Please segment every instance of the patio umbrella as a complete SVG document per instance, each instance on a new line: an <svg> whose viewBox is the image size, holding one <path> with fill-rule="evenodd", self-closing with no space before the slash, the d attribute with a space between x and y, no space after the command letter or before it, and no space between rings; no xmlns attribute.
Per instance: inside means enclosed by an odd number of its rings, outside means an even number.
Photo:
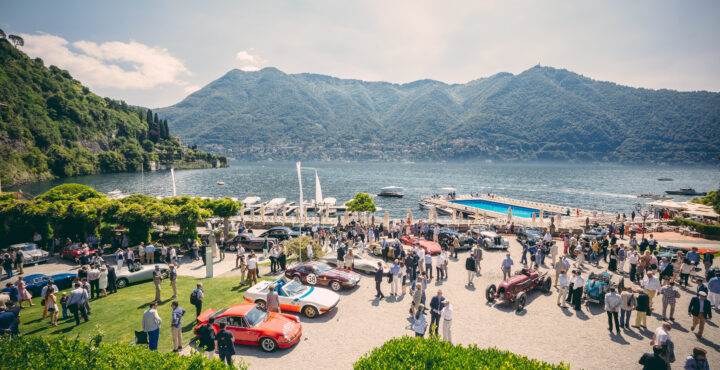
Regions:
<svg viewBox="0 0 720 370"><path fill-rule="evenodd" d="M508 207L508 215L507 219L509 223L510 222L512 221L512 208L510 207Z"/></svg>
<svg viewBox="0 0 720 370"><path fill-rule="evenodd" d="M534 225L536 221L536 214L534 211L532 214L532 224Z"/></svg>
<svg viewBox="0 0 720 370"><path fill-rule="evenodd" d="M349 222L349 214L347 210L345 210L344 215L344 223L346 226Z"/></svg>
<svg viewBox="0 0 720 370"><path fill-rule="evenodd" d="M480 222L480 215L479 210L476 210L475 213L475 223L479 224Z"/></svg>
<svg viewBox="0 0 720 370"><path fill-rule="evenodd" d="M389 227L389 213L386 209L386 211L384 211L383 221L384 227L387 230Z"/></svg>
<svg viewBox="0 0 720 370"><path fill-rule="evenodd" d="M287 221L286 212L287 214L287 206L285 205L283 205L282 212L282 222L284 225Z"/></svg>
<svg viewBox="0 0 720 370"><path fill-rule="evenodd" d="M454 210L452 210L452 223L455 224L457 219L456 211Z"/></svg>

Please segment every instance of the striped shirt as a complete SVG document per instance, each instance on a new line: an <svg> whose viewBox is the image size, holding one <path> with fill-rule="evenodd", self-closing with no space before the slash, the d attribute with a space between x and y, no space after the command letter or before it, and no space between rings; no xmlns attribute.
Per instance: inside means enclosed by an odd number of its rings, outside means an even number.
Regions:
<svg viewBox="0 0 720 370"><path fill-rule="evenodd" d="M667 285L660 290L660 294L662 295L662 302L665 303L671 304L675 304L676 300L676 298L680 298L680 294L678 290L671 286Z"/></svg>

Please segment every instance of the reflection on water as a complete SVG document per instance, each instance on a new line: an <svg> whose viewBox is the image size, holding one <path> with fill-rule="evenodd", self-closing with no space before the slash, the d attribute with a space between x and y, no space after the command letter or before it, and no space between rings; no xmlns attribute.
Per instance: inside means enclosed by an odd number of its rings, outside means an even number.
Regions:
<svg viewBox="0 0 720 370"><path fill-rule="evenodd" d="M479 192L483 193L494 192L503 196L588 209L600 209L610 212L631 212L635 203L648 201L634 196L643 193L658 193L682 187L692 187L699 191L717 189L720 185L720 172L717 167L692 168L648 165L629 167L609 165L545 163L536 164L518 163L509 164L495 163L440 163L306 162L302 166L317 168L321 183L324 197L336 197L339 203L349 200L357 192L377 193L381 187L395 185L404 187L405 198L375 198L376 205L391 212L391 217L403 217L409 207L417 217L426 214L417 207L420 196L440 191L441 187L455 187L458 193ZM176 171L177 195L220 197L229 196L241 199L247 196L259 196L266 201L280 196L297 202L299 194L295 162L265 162L251 163L234 161L229 168ZM117 189L127 194L142 193L157 196L172 196L172 187L169 171L142 173L131 173L87 176L25 185L11 190L21 189L32 194L39 194L56 185L68 182L76 182L91 186L105 193ZM314 197L314 171L303 171L303 190L306 200ZM674 178L672 182L656 181L662 177ZM676 196L675 200L687 200L691 197ZM225 182L224 187L216 184L221 180Z"/></svg>

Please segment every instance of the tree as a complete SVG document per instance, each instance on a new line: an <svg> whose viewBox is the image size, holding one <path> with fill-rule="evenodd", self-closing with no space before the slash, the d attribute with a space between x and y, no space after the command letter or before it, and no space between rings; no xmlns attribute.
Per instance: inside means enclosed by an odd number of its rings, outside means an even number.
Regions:
<svg viewBox="0 0 720 370"><path fill-rule="evenodd" d="M212 209L213 215L223 218L223 233L225 240L228 240L229 234L229 218L236 215L242 207L242 203L238 202L226 197L227 198L218 199L210 201L203 207L206 208Z"/></svg>
<svg viewBox="0 0 720 370"><path fill-rule="evenodd" d="M6 39L6 35L5 33L1 28L0 31L0 38L5 39Z"/></svg>
<svg viewBox="0 0 720 370"><path fill-rule="evenodd" d="M124 172L126 169L125 163L125 159L123 155L115 151L105 151L97 154L98 165L101 171L105 173L109 173Z"/></svg>
<svg viewBox="0 0 720 370"><path fill-rule="evenodd" d="M210 215L212 212L199 207L198 202L191 200L180 207L175 214L175 220L178 224L180 228L179 234L182 240L188 239L195 240L198 238L197 227L199 222Z"/></svg>
<svg viewBox="0 0 720 370"><path fill-rule="evenodd" d="M24 46L24 40L22 37L15 35L9 35L8 38L14 45L17 49L18 44L20 46Z"/></svg>
<svg viewBox="0 0 720 370"><path fill-rule="evenodd" d="M154 113L154 123L158 123L159 122L158 118L158 114L156 113Z"/></svg>
<svg viewBox="0 0 720 370"><path fill-rule="evenodd" d="M354 198L354 199L346 203L347 209L350 212L376 212L376 207L372 198L369 194L365 193L357 193Z"/></svg>
<svg viewBox="0 0 720 370"><path fill-rule="evenodd" d="M153 114L151 110L149 109L148 108L146 115L146 122L149 124L153 123Z"/></svg>

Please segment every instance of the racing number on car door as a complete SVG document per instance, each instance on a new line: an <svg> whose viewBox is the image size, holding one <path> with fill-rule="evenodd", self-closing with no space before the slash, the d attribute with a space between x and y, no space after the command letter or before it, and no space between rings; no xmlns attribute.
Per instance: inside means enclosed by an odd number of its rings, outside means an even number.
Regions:
<svg viewBox="0 0 720 370"><path fill-rule="evenodd" d="M306 278L307 283L311 285L315 285L317 282L317 276L313 273L311 273L307 275Z"/></svg>

